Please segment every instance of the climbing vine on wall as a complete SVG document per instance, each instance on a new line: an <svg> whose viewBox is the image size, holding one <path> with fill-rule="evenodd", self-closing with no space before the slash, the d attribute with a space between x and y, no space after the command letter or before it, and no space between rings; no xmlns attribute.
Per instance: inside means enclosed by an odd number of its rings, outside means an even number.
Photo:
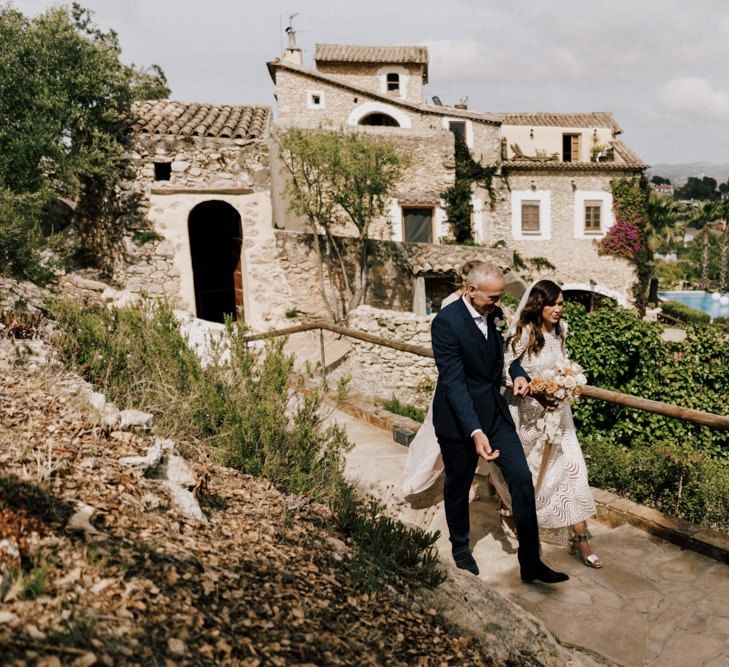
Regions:
<svg viewBox="0 0 729 667"><path fill-rule="evenodd" d="M646 231L648 220L647 204L648 198L648 189L644 178L639 179L622 179L612 184L613 204L615 223L597 244L599 254L620 257L627 260L635 267L637 280L633 288L633 297L639 312L644 313L647 302L647 295L650 278L653 270L653 254L647 242Z"/></svg>
<svg viewBox="0 0 729 667"><path fill-rule="evenodd" d="M473 241L471 222L472 210L471 197L473 184L480 186L487 191L491 204L495 199L493 180L495 176L506 182L506 173L498 174L498 165L482 165L473 158L464 140L456 136L455 141L455 184L440 195L444 201L448 220L452 225L456 243L468 244Z"/></svg>

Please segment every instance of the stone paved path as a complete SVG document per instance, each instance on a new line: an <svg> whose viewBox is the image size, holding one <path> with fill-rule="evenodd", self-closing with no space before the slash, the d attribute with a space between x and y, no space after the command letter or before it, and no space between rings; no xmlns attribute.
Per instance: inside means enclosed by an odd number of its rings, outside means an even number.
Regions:
<svg viewBox="0 0 729 667"><path fill-rule="evenodd" d="M606 563L602 570L588 569L564 548L544 544L544 559L556 568L570 573L571 581L560 586L524 585L519 578L514 546L500 533L496 500L486 497L470 506L475 557L481 570L480 576L505 596L537 616L562 643L586 648L620 665L631 666L655 665L660 667L729 666L729 567L697 554L682 549L627 525L612 529L596 522L591 523L594 549ZM345 427L355 447L348 457L347 472L366 488L398 509L402 519L442 533L438 546L445 555L449 555L440 484L429 492L405 501L399 489L408 449L395 443L388 433L337 411L333 417Z"/></svg>

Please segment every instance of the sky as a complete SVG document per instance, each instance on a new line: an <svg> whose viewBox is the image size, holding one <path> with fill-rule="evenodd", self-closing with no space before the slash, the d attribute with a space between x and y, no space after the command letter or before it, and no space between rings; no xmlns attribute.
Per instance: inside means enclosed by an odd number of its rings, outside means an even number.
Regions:
<svg viewBox="0 0 729 667"><path fill-rule="evenodd" d="M430 83L425 89L426 100L437 94L448 105L467 97L470 110L491 112L576 111L611 111L624 131L622 137L647 163L729 162L729 3L724 0L361 0L89 0L80 3L93 10L98 25L118 31L125 61L142 65L159 64L167 74L174 99L200 102L274 104L274 88L264 63L281 54L282 31L293 12L298 44L304 51L304 64L313 67L314 46L317 42L371 45L426 45L430 54ZM63 3L46 0L15 0L14 6L30 16Z"/></svg>

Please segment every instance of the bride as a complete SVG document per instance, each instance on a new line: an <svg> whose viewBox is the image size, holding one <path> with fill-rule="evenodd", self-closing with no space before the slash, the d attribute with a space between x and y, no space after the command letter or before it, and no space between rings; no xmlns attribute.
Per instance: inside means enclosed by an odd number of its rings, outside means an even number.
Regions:
<svg viewBox="0 0 729 667"><path fill-rule="evenodd" d="M537 422L546 410L559 410L561 418L559 442L549 456L539 489L535 490L538 521L540 532L570 532L571 553L578 552L585 565L594 568L600 568L604 565L590 547L586 520L594 516L596 511L594 500L588 484L586 465L576 433L570 406L566 401L556 407L548 405L539 397L514 395L511 379L505 372L506 397L535 482L539 476L544 448ZM509 330L505 349L504 368L508 369L511 364L517 360L531 378L552 367L559 360L567 360L567 350L565 344L568 328L562 317L564 298L560 287L552 281L540 280L532 285L523 297ZM497 466L491 465L491 480L504 504L510 506L508 489Z"/></svg>

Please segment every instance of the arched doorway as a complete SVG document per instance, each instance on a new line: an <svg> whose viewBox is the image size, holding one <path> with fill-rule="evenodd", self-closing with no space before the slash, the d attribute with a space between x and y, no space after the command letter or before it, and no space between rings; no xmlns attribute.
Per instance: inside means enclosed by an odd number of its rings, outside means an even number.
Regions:
<svg viewBox="0 0 729 667"><path fill-rule="evenodd" d="M239 214L230 204L220 201L207 201L195 206L190 213L188 223L197 317L208 321L223 322L226 314L236 319L243 319L243 292L241 262L242 234L241 219Z"/></svg>
<svg viewBox="0 0 729 667"><path fill-rule="evenodd" d="M561 286L565 300L580 303L589 312L605 304L617 304L623 307L628 307L628 303L625 297L613 290L596 284L567 283Z"/></svg>
<svg viewBox="0 0 729 667"><path fill-rule="evenodd" d="M396 119L387 114L379 112L373 112L375 113L370 113L360 119L359 124L369 126L379 126L398 127L400 126Z"/></svg>
<svg viewBox="0 0 729 667"><path fill-rule="evenodd" d="M594 291L578 290L563 290L564 300L581 304L588 312L600 307L606 303L615 303L616 300Z"/></svg>

